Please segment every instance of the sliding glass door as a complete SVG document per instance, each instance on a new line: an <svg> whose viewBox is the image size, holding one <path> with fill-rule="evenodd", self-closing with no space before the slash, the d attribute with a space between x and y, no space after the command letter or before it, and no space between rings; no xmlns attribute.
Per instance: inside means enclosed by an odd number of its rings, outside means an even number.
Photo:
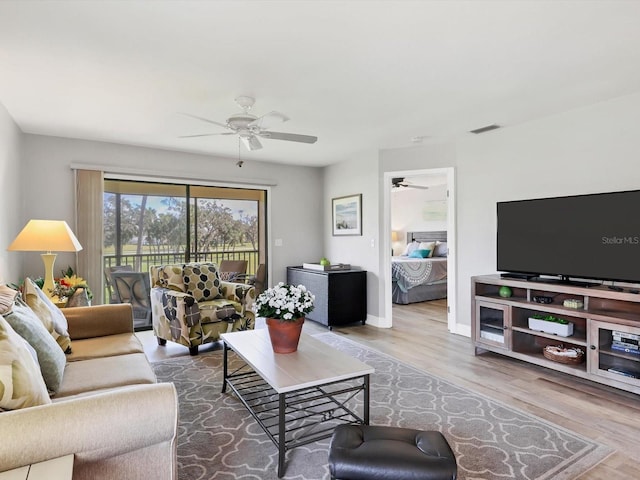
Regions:
<svg viewBox="0 0 640 480"><path fill-rule="evenodd" d="M105 299L117 300L116 292L111 291L109 272L119 269L148 272L150 265L199 261L219 263L223 260L247 260L247 273L252 274L256 272L258 265L267 261L266 240L266 194L265 190L145 182L122 180L104 180L103 218L104 227L103 264L107 289Z"/></svg>

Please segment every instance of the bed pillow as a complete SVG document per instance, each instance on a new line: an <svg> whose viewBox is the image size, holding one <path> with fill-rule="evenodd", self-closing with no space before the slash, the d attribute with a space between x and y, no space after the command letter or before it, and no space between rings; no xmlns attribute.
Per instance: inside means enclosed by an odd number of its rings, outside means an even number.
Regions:
<svg viewBox="0 0 640 480"><path fill-rule="evenodd" d="M419 243L414 241L414 242L409 243L405 248L404 252L401 254L404 256L410 256L412 252L418 249Z"/></svg>
<svg viewBox="0 0 640 480"><path fill-rule="evenodd" d="M428 258L430 255L431 251L429 250L421 249L417 249L412 252L409 256L409 258Z"/></svg>
<svg viewBox="0 0 640 480"><path fill-rule="evenodd" d="M437 242L433 254L434 257L447 257L448 255L448 247L447 242Z"/></svg>
<svg viewBox="0 0 640 480"><path fill-rule="evenodd" d="M45 383L42 377L38 363L32 356L27 342L17 334L5 319L0 315L0 410L12 410L51 403Z"/></svg>
<svg viewBox="0 0 640 480"><path fill-rule="evenodd" d="M429 250L429 255L427 256L432 256L433 252L435 248L436 242L421 242L419 245L419 249L424 250Z"/></svg>

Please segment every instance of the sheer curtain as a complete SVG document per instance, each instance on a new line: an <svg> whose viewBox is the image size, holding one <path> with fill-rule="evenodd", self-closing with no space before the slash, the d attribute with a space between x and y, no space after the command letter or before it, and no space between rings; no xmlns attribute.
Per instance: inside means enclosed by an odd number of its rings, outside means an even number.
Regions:
<svg viewBox="0 0 640 480"><path fill-rule="evenodd" d="M103 247L103 207L104 173L98 170L75 169L76 187L76 225L75 232L78 239L83 248L77 255L77 271L79 275L86 279L94 296L92 302L94 304L104 304L103 271L102 267Z"/></svg>

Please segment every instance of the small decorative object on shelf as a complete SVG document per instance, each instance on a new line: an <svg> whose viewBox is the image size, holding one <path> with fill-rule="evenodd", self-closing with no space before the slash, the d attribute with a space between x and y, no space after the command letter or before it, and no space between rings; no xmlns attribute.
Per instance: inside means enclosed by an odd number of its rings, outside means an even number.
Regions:
<svg viewBox="0 0 640 480"><path fill-rule="evenodd" d="M510 287L506 286L501 286L499 289L499 295L504 298L508 298L512 296L514 294L513 293Z"/></svg>
<svg viewBox="0 0 640 480"><path fill-rule="evenodd" d="M341 264L343 263L335 264L308 263L304 263L303 266L304 269L318 270L321 271L331 271L350 270L351 268L350 264Z"/></svg>
<svg viewBox="0 0 640 480"><path fill-rule="evenodd" d="M291 353L297 350L305 315L313 310L315 297L304 285L293 286L281 282L277 285L268 289L259 295L253 307L257 316L266 318L266 322L274 353Z"/></svg>
<svg viewBox="0 0 640 480"><path fill-rule="evenodd" d="M584 302L578 299L565 299L563 303L563 306L569 308L579 309L584 307Z"/></svg>
<svg viewBox="0 0 640 480"><path fill-rule="evenodd" d="M549 345L543 349L543 354L546 358L555 362L567 364L581 364L585 359L585 353L582 349L574 347L566 348L562 345L555 346Z"/></svg>
<svg viewBox="0 0 640 480"><path fill-rule="evenodd" d="M528 319L528 325L530 329L564 337L568 337L573 335L574 324L563 319L550 315L534 315Z"/></svg>

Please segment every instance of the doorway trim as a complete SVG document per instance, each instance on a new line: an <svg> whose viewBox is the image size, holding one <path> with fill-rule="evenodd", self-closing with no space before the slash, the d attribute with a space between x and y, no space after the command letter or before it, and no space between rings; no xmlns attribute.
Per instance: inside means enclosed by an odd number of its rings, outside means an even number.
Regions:
<svg viewBox="0 0 640 480"><path fill-rule="evenodd" d="M458 333L456 318L457 292L456 288L457 268L457 252L455 210L455 170L453 166L444 168L438 168L414 170L408 170L384 172L383 179L384 183L383 192L383 258L385 312L383 326L388 328L392 326L392 310L391 241L391 201L392 179L396 177L440 175L445 175L447 180L447 242L449 251L447 261L447 303L448 307L447 320L448 330L453 333Z"/></svg>

